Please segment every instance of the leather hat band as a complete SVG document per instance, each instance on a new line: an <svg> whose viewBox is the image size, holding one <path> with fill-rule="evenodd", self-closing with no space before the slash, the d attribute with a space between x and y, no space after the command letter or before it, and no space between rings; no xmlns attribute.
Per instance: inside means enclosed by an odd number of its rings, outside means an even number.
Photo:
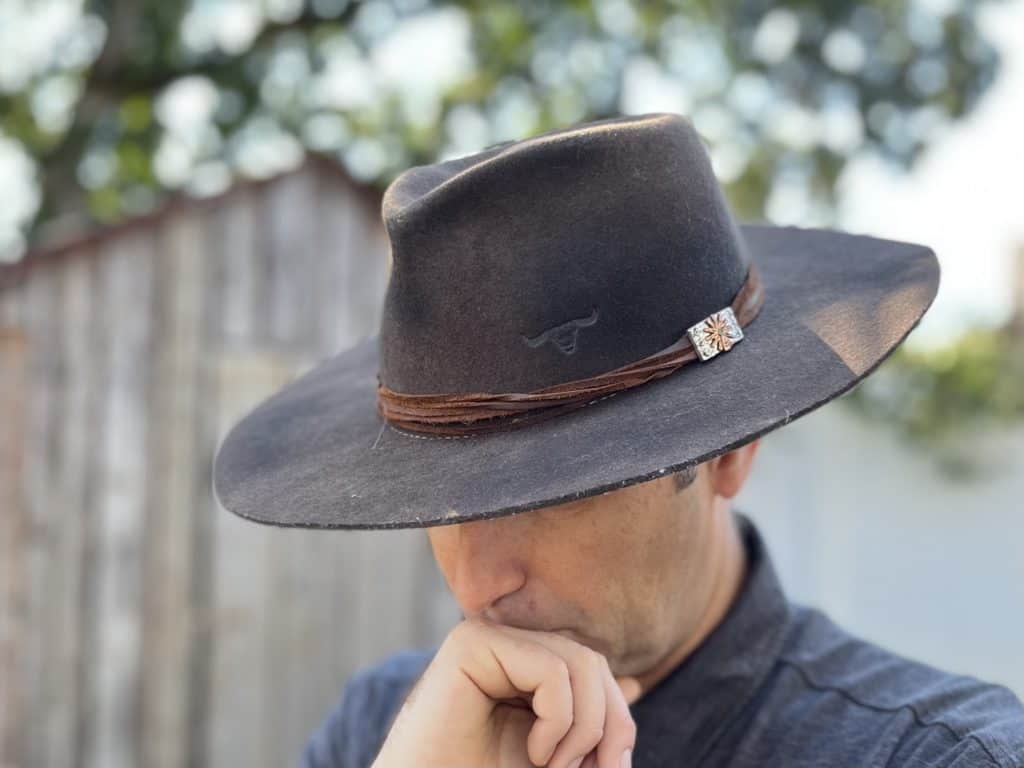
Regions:
<svg viewBox="0 0 1024 768"><path fill-rule="evenodd" d="M622 390L638 386L667 375L694 361L706 361L729 349L743 338L742 328L756 317L764 301L764 293L757 266L751 262L744 282L730 305L712 314L689 328L684 336L666 348L624 366L589 377L555 385L527 393L495 393L407 394L394 391L383 385L377 375L377 411L388 423L406 430L428 434L463 436L512 429L553 417L584 406Z"/></svg>

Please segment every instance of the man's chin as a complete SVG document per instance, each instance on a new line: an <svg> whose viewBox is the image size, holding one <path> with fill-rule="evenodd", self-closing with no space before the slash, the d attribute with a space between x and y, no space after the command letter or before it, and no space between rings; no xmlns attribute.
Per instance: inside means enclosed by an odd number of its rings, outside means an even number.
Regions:
<svg viewBox="0 0 1024 768"><path fill-rule="evenodd" d="M564 628L553 631L557 634L561 635L585 646L607 657L608 647L602 642L586 635L572 628Z"/></svg>

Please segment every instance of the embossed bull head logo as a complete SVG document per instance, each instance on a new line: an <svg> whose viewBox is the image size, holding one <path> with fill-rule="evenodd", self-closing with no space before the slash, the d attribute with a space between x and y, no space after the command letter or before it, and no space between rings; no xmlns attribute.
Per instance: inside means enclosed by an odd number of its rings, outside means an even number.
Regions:
<svg viewBox="0 0 1024 768"><path fill-rule="evenodd" d="M538 335L531 338L522 337L527 345L532 348L537 348L550 340L563 354L571 354L575 352L579 328L593 325L597 322L598 314L595 306L587 317L572 320L544 331Z"/></svg>

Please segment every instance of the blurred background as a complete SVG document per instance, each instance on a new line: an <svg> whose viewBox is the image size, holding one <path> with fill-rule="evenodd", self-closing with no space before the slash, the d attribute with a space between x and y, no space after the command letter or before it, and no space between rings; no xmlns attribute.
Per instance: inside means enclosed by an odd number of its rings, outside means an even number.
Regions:
<svg viewBox="0 0 1024 768"><path fill-rule="evenodd" d="M286 766L332 705L351 671L396 650L438 642L460 615L433 564L423 531L359 532L274 529L247 523L218 508L211 495L210 463L219 438L249 407L319 361L375 333L390 264L379 208L382 189L402 170L571 123L620 114L675 110L692 118L739 219L831 228L927 243L937 251L944 276L935 305L903 347L853 392L764 439L754 476L735 505L760 522L791 598L820 606L846 627L899 653L1024 690L1024 314L1024 0L834 0L828 3L734 1L473 3L414 0L0 0L0 766Z"/></svg>

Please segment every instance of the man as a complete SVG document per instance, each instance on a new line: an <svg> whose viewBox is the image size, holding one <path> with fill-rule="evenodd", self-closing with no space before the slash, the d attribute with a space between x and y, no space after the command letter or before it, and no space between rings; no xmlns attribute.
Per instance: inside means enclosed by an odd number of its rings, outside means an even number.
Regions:
<svg viewBox="0 0 1024 768"><path fill-rule="evenodd" d="M404 732L397 732L374 766L561 766L596 751L583 766L657 765L1024 766L1024 711L1009 690L906 660L848 634L817 610L791 604L784 597L760 535L745 514L733 515L728 502L747 479L757 441L698 466L698 471L639 484L571 504L500 519L427 529L435 556L467 619L498 622L493 630L468 632L447 640L449 656L406 709ZM500 670L488 668L457 642L501 647L488 633L503 631L499 625L553 631L567 642L553 652L572 663L577 643L600 652L613 674L633 677L640 685L622 688L634 702L629 712L601 669L583 672L573 689L599 703L563 731L568 714L526 753L530 716L507 705L494 705L476 689L476 675L505 684ZM370 766L407 691L434 653L401 654L356 675L346 688L340 705L310 738L300 764L305 768ZM497 653L492 663L508 667L507 678L528 673L531 659L508 655ZM452 727L476 720L478 729L466 735ZM545 648L544 641L521 632L509 634ZM557 754L544 763L555 737L561 737ZM518 747L490 760L503 746ZM624 748L634 753L620 764Z"/></svg>
<svg viewBox="0 0 1024 768"><path fill-rule="evenodd" d="M693 127L678 115L659 113L597 121L406 172L386 190L382 209L395 260L379 336L329 360L258 407L232 430L218 452L214 482L223 505L238 514L270 524L360 528L424 527L436 559L465 616L437 649L402 653L357 673L302 753L304 768L620 768L624 766L1024 766L1024 706L1007 688L929 667L852 636L819 611L786 600L756 525L731 503L751 472L759 437L839 395L868 375L909 333L934 299L939 275L933 252L923 246L820 230L734 223Z"/></svg>

